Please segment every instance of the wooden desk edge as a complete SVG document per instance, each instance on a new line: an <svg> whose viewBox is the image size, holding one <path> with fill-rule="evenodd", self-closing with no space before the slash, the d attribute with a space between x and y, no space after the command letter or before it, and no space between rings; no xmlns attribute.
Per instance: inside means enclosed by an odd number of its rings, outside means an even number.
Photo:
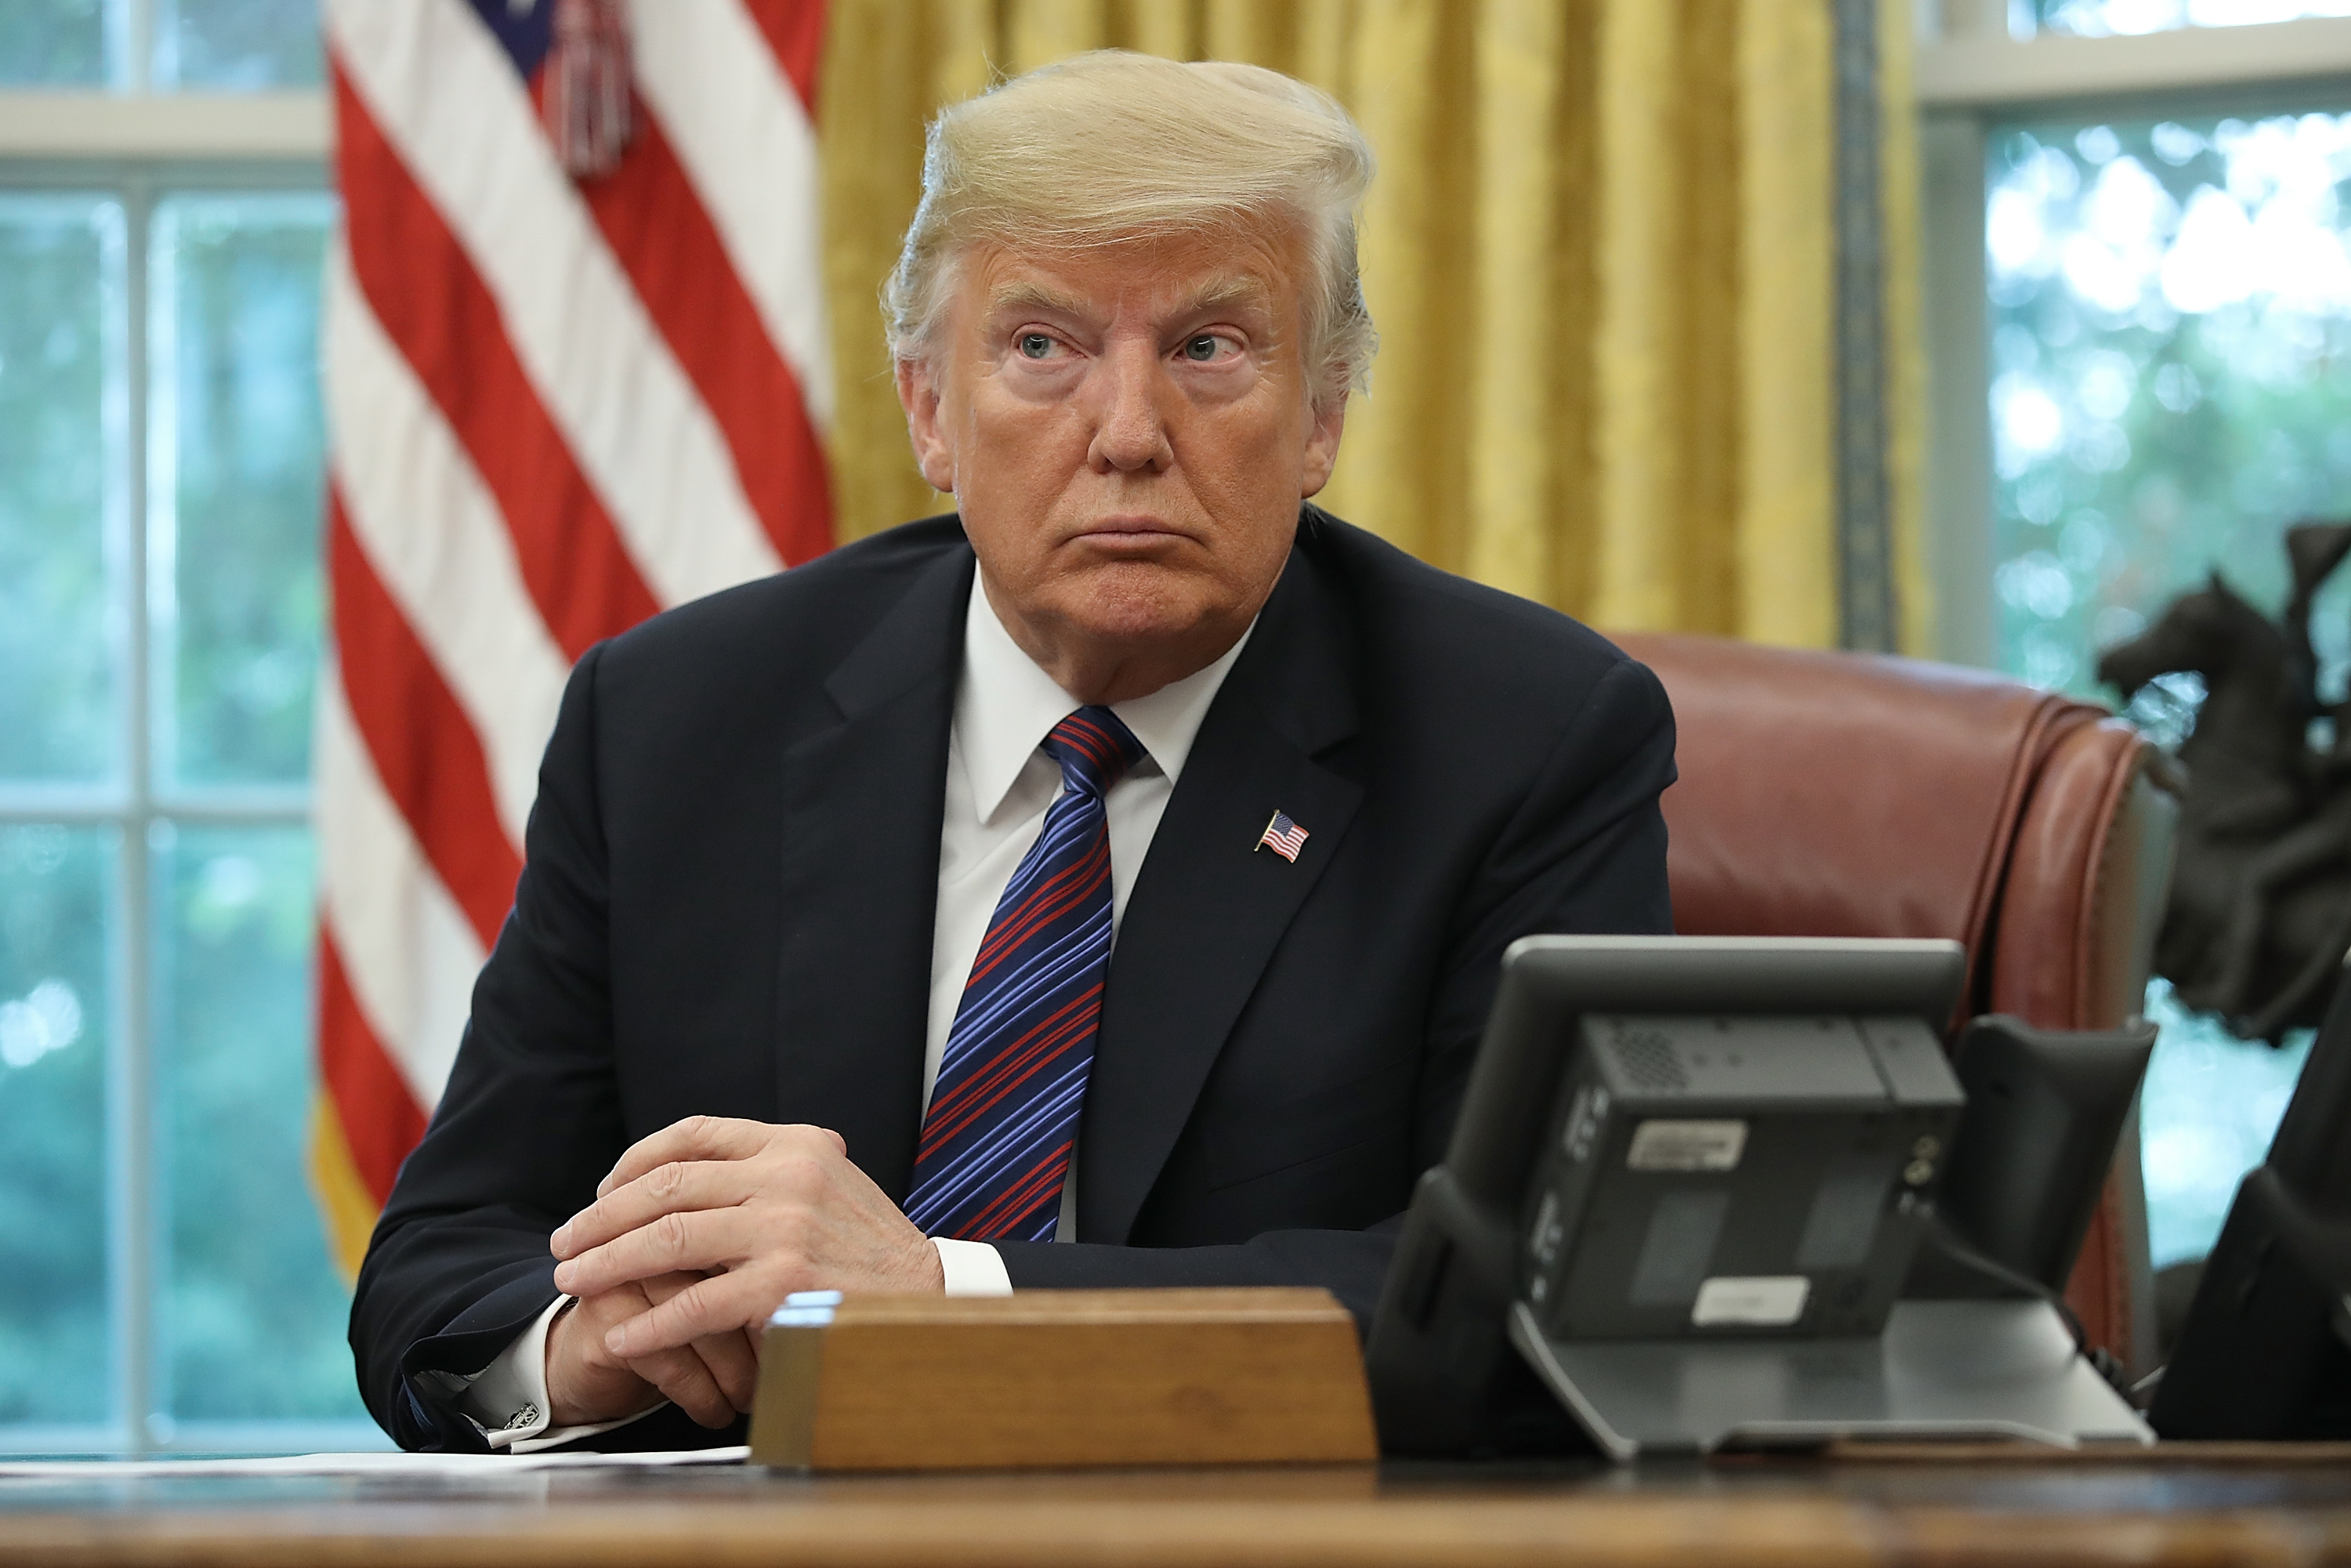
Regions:
<svg viewBox="0 0 2351 1568"><path fill-rule="evenodd" d="M0 1567L140 1568L168 1563L207 1568L595 1568L629 1563L718 1568L758 1563L870 1568L886 1563L940 1564L945 1568L1050 1568L1113 1559L1130 1568L1303 1567L1636 1563L1654 1568L1855 1568L1917 1563L2110 1564L2300 1563L2342 1560L2351 1550L2351 1511L2242 1510L2180 1514L2074 1514L1885 1505L1846 1498L1516 1496L1485 1498L1143 1500L799 1500L592 1501L566 1506L358 1502L327 1506L9 1516L0 1533Z"/></svg>

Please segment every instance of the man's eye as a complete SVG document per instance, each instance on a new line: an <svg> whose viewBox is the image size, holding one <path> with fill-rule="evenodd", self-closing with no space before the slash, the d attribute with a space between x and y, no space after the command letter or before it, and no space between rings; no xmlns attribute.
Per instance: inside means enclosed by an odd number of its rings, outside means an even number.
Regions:
<svg viewBox="0 0 2351 1568"><path fill-rule="evenodd" d="M1196 362L1203 362L1216 359L1219 344L1218 340L1211 335L1202 334L1186 342L1184 352L1188 359Z"/></svg>
<svg viewBox="0 0 2351 1568"><path fill-rule="evenodd" d="M1048 334L1033 332L1021 335L1019 340L1019 351L1026 357L1032 360L1040 360L1049 356L1054 348L1053 340Z"/></svg>

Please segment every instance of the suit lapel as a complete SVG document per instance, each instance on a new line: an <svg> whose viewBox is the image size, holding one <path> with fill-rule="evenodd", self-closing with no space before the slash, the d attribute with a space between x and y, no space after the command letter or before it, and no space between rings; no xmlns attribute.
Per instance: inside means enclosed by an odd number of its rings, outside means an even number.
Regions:
<svg viewBox="0 0 2351 1568"><path fill-rule="evenodd" d="M851 1158L895 1199L907 1190L918 1126L948 738L974 558L959 547L929 567L826 682L838 720L789 747L784 769L783 937L778 984L779 1104L784 1117L833 1128L846 1139Z"/></svg>
<svg viewBox="0 0 2351 1568"><path fill-rule="evenodd" d="M1329 862L1361 800L1361 788L1315 760L1356 728L1348 619L1309 561L1302 538L1245 650L1213 704L1155 833L1120 926L1080 1136L1079 1236L1086 1240L1123 1244L1233 1026L1280 939ZM1254 846L1276 810L1289 814L1311 833L1295 864Z"/></svg>

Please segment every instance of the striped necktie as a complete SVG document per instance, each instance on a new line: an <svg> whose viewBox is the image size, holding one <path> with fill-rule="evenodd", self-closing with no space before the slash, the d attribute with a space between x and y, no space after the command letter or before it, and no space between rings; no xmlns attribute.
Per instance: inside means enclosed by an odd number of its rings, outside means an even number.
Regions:
<svg viewBox="0 0 2351 1568"><path fill-rule="evenodd" d="M1108 707L1089 705L1061 722L1040 746L1062 768L1062 791L1048 809L1040 834L1007 884L975 961L946 1043L919 1143L905 1212L927 1235L979 1240L1052 1240L1092 1055L1113 934L1113 902L1105 796L1145 749Z"/></svg>

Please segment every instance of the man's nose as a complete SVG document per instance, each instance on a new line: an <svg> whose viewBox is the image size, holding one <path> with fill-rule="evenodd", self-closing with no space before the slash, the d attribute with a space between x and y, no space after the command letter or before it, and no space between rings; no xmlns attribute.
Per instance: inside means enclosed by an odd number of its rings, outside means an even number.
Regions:
<svg viewBox="0 0 2351 1568"><path fill-rule="evenodd" d="M1094 371L1095 433L1088 458L1097 469L1120 471L1163 470L1174 458L1161 401L1166 391L1165 371L1155 346L1139 342L1118 344L1098 361Z"/></svg>

